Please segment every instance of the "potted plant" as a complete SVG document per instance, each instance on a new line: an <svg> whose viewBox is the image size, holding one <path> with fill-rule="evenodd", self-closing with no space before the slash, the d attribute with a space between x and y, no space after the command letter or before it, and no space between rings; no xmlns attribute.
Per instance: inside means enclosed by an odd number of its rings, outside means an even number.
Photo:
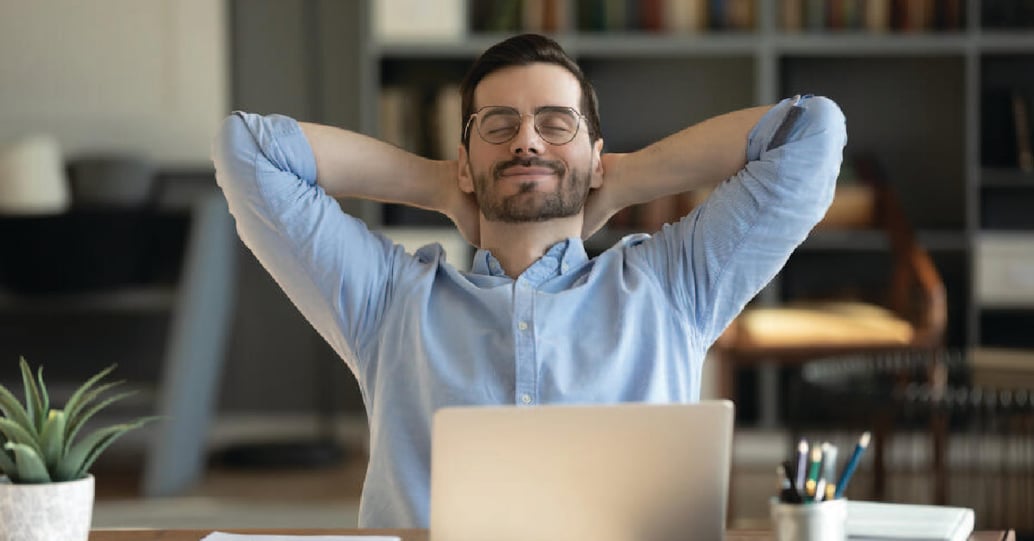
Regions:
<svg viewBox="0 0 1034 541"><path fill-rule="evenodd" d="M76 438L88 420L103 409L134 393L128 391L101 398L123 381L99 384L116 366L110 366L91 377L71 395L63 409L52 409L40 366L35 377L24 357L20 364L25 396L24 406L5 386L0 385L0 409L5 417L0 418L0 510L0 541L87 541L92 517L94 490L94 479L89 470L99 456L120 436L154 419L149 417L97 429L81 438Z"/></svg>

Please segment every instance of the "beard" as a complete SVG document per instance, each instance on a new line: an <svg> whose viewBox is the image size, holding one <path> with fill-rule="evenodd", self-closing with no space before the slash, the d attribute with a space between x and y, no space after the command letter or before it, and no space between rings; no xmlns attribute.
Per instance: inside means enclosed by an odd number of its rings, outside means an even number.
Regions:
<svg viewBox="0 0 1034 541"><path fill-rule="evenodd" d="M591 173L573 169L569 171L562 162L531 158L515 158L495 165L490 172L475 175L475 197L482 213L487 220L511 223L538 222L573 216L582 211L590 188ZM536 183L532 182L520 183L517 193L505 196L496 193L497 181L502 177L502 171L512 166L543 167L551 169L559 178L555 190L548 192L536 191Z"/></svg>

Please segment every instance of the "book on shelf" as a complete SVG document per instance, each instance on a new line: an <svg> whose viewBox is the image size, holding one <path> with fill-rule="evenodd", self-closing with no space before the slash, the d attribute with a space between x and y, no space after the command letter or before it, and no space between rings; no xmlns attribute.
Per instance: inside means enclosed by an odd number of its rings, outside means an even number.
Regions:
<svg viewBox="0 0 1034 541"><path fill-rule="evenodd" d="M470 28L475 32L500 33L522 32L549 33L563 32L569 29L569 0L479 0L470 2L469 19Z"/></svg>
<svg viewBox="0 0 1034 541"><path fill-rule="evenodd" d="M1034 172L1034 153L1032 153L1031 139L1032 135L1030 127L1029 102L1026 96L1017 89L1014 89L1011 96L1011 101L1017 150L1017 165L1022 172L1027 173Z"/></svg>
<svg viewBox="0 0 1034 541"><path fill-rule="evenodd" d="M862 23L863 28L871 32L887 32L890 28L890 7L889 0L868 0L864 6L864 11L861 15Z"/></svg>
<svg viewBox="0 0 1034 541"><path fill-rule="evenodd" d="M826 28L826 13L827 5L825 0L805 0L804 7L805 11L803 17L805 26L808 30L819 31Z"/></svg>
<svg viewBox="0 0 1034 541"><path fill-rule="evenodd" d="M469 25L474 32L506 33L523 30L525 13L520 0L480 0L471 2Z"/></svg>
<svg viewBox="0 0 1034 541"><path fill-rule="evenodd" d="M380 89L378 108L378 137L382 140L410 152L419 152L421 130L420 115L418 110L419 94L416 88L404 86L387 86Z"/></svg>
<svg viewBox="0 0 1034 541"><path fill-rule="evenodd" d="M723 26L712 26L715 28L734 30L746 30L755 28L755 3L751 0L726 0L722 2L724 9L723 17L719 24Z"/></svg>
<svg viewBox="0 0 1034 541"><path fill-rule="evenodd" d="M800 32L803 28L803 0L781 0L779 7L779 14L780 26L784 32Z"/></svg>
<svg viewBox="0 0 1034 541"><path fill-rule="evenodd" d="M666 17L663 9L670 3L660 0L639 0L638 19L639 26L643 31L654 32L659 32L664 28Z"/></svg>
<svg viewBox="0 0 1034 541"><path fill-rule="evenodd" d="M1031 104L1034 93L1026 87L989 86L981 93L981 165L986 169L1011 170L1028 174L1034 172L1034 147L1031 117Z"/></svg>
<svg viewBox="0 0 1034 541"><path fill-rule="evenodd" d="M831 30L862 30L872 32L901 31L905 32L943 30L961 30L964 26L964 0L781 0L779 15L782 29L789 32L805 30L816 32Z"/></svg>
<svg viewBox="0 0 1034 541"><path fill-rule="evenodd" d="M416 86L388 86L382 88L380 96L379 138L398 147L422 156L437 157L455 157L459 138L459 119L458 90L453 91L453 86L447 86L438 90L437 95L430 94L429 90ZM381 207L381 223L389 226L448 227L452 224L444 215L431 211L399 204L384 203ZM454 141L450 146L448 139Z"/></svg>
<svg viewBox="0 0 1034 541"><path fill-rule="evenodd" d="M663 6L663 20L657 28L672 33L694 33L706 30L708 23L708 17L707 4L701 0L677 1L667 0L659 3Z"/></svg>
<svg viewBox="0 0 1034 541"><path fill-rule="evenodd" d="M461 142L463 125L462 126L461 93L459 84L447 84L438 90L435 100L432 140L434 146L432 158L439 159L448 159L455 160L458 156L458 146Z"/></svg>
<svg viewBox="0 0 1034 541"><path fill-rule="evenodd" d="M555 33L565 31L569 28L568 23L569 9L566 0L523 0L522 21L523 31L539 33Z"/></svg>
<svg viewBox="0 0 1034 541"><path fill-rule="evenodd" d="M446 84L436 88L400 85L382 87L379 99L378 138L405 150L434 159L456 159L462 133L461 92L458 84Z"/></svg>
<svg viewBox="0 0 1034 541"><path fill-rule="evenodd" d="M423 0L377 0L372 3L374 37L382 42L441 40L455 41L463 38L465 34L465 0L438 0L434 2L427 2Z"/></svg>
<svg viewBox="0 0 1034 541"><path fill-rule="evenodd" d="M932 27L933 16L932 12L933 0L896 0L893 5L895 10L892 12L894 28L906 31L919 31L928 29Z"/></svg>
<svg viewBox="0 0 1034 541"><path fill-rule="evenodd" d="M577 28L582 31L593 32L617 32L624 31L637 32L694 33L713 29L718 30L725 29L740 30L754 28L755 6L754 0L572 0L576 2Z"/></svg>
<svg viewBox="0 0 1034 541"><path fill-rule="evenodd" d="M639 23L641 18L638 12L638 5L625 0L577 0L577 8L578 28L583 31L596 32L617 32L629 30L640 30Z"/></svg>

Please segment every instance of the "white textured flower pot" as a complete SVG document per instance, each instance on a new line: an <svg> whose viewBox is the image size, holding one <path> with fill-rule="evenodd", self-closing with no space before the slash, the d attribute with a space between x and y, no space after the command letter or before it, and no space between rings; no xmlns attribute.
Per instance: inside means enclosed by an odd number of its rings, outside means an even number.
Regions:
<svg viewBox="0 0 1034 541"><path fill-rule="evenodd" d="M41 484L13 484L4 476L0 477L0 541L87 541L91 524L94 496L94 477L90 475L77 481Z"/></svg>

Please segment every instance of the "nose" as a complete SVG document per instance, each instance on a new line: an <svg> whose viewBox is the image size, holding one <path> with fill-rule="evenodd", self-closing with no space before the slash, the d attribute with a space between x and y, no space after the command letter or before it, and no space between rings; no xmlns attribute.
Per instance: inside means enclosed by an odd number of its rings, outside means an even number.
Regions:
<svg viewBox="0 0 1034 541"><path fill-rule="evenodd" d="M516 155L535 154L541 154L545 144L535 128L535 116L527 113L521 116L521 123L519 127L518 132L510 142L511 152Z"/></svg>

